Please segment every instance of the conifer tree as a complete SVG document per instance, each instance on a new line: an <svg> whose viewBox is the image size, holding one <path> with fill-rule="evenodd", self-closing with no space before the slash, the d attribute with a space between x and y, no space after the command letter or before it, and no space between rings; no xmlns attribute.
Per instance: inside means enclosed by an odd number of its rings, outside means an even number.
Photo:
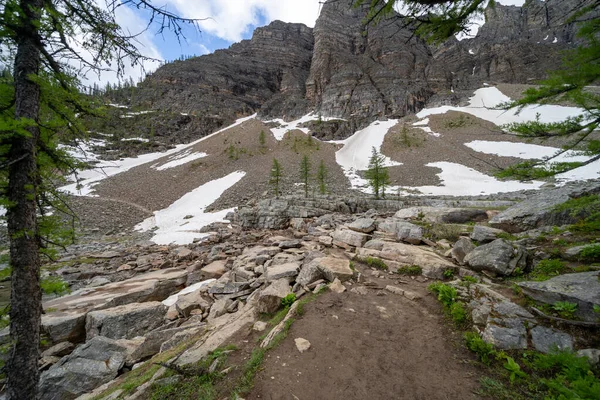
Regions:
<svg viewBox="0 0 600 400"><path fill-rule="evenodd" d="M282 176L282 171L281 166L277 159L273 159L273 162L270 174L270 183L272 186L276 197L278 198L280 194L280 180Z"/></svg>
<svg viewBox="0 0 600 400"><path fill-rule="evenodd" d="M321 160L319 166L317 174L317 178L319 189L319 193L322 195L326 194L326 186L327 172L325 164L323 160Z"/></svg>
<svg viewBox="0 0 600 400"><path fill-rule="evenodd" d="M264 147L266 143L266 136L264 130L261 130L259 136L259 142L261 147Z"/></svg>
<svg viewBox="0 0 600 400"><path fill-rule="evenodd" d="M365 173L365 177L368 179L369 185L373 190L376 199L385 197L385 188L389 183L389 176L388 169L384 165L385 157L377 151L374 146L372 149L372 155L369 161L369 165L368 169Z"/></svg>
<svg viewBox="0 0 600 400"><path fill-rule="evenodd" d="M310 173L311 169L311 165L309 157L306 155L304 155L300 163L300 173L302 181L304 185L304 190L306 199L308 197L309 187Z"/></svg>

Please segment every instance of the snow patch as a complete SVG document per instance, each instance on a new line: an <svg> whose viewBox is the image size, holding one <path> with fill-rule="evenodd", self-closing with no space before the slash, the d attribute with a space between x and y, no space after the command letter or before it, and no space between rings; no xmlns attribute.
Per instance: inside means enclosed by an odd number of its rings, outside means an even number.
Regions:
<svg viewBox="0 0 600 400"><path fill-rule="evenodd" d="M79 181L59 188L62 191L73 195L88 196L94 196L93 191L93 187L101 181L107 178L129 170L135 167L143 165L180 152L214 136L224 131L239 125L247 121L255 118L257 114L239 119L233 124L188 144L181 144L172 149L165 152L147 153L134 158L126 158L115 161L100 161L97 157L90 149L92 145L97 145L104 142L94 140L83 143L77 148L67 148L67 151L72 155L83 161L92 162L98 162L93 169L79 171L76 177L71 175L70 179L75 181L77 177Z"/></svg>
<svg viewBox="0 0 600 400"><path fill-rule="evenodd" d="M269 123L277 123L281 126L274 128L270 129L275 138L279 141L283 139L286 133L293 130L299 130L306 134L309 134L309 129L299 126L307 122L316 121L322 120L320 121L340 120L340 118L328 117L319 116L313 113L310 113L296 120L289 122L284 121L283 119L275 119L262 122Z"/></svg>
<svg viewBox="0 0 600 400"><path fill-rule="evenodd" d="M150 140L146 138L138 137L135 137L131 138L122 138L121 141L136 141L143 142L147 143L151 141Z"/></svg>
<svg viewBox="0 0 600 400"><path fill-rule="evenodd" d="M179 166L198 159L206 157L209 154L201 152L194 152L193 153L191 149L187 149L170 157L170 161L164 164L157 167L155 166L151 166L155 169L161 171Z"/></svg>
<svg viewBox="0 0 600 400"><path fill-rule="evenodd" d="M500 141L501 142L477 140L464 144L468 147L478 152L507 157L514 157L524 159L543 159L551 157L562 149L552 147L523 143L519 143ZM588 156L581 155L580 152L570 150L549 161L552 163L565 162L585 162L591 158Z"/></svg>
<svg viewBox="0 0 600 400"><path fill-rule="evenodd" d="M129 108L129 107L125 105L121 105L116 103L110 103L106 105L116 108L122 108L126 109Z"/></svg>
<svg viewBox="0 0 600 400"><path fill-rule="evenodd" d="M205 212L206 208L220 197L224 192L242 179L247 173L242 171L236 171L222 178L214 180L200 186L182 197L163 210L155 211L153 216L136 225L135 229L143 232L155 228L154 235L151 240L158 244L185 244L192 243L194 239L208 236L208 233L199 233L200 229L214 222L224 221L225 216L234 208L213 212Z"/></svg>
<svg viewBox="0 0 600 400"><path fill-rule="evenodd" d="M365 128L356 132L350 137L342 141L335 141L344 145L341 149L336 152L336 161L341 167L346 175L349 179L353 188L362 188L367 186L367 181L358 175L358 171L367 170L373 147L379 152L386 135L390 129L397 124L398 120L394 119L384 121L375 121ZM392 161L389 157L385 157L384 165L389 166L395 166L402 165L402 163Z"/></svg>
<svg viewBox="0 0 600 400"><path fill-rule="evenodd" d="M478 195L499 193L540 188L545 183L540 181L533 181L529 183L525 183L517 181L502 181L462 165L449 162L437 162L427 164L425 166L439 168L443 171L437 174L442 182L441 186L400 187L400 193L405 192L408 194L416 190L423 195L475 196ZM398 190L397 187L390 190Z"/></svg>
<svg viewBox="0 0 600 400"><path fill-rule="evenodd" d="M469 49L469 54L473 55L476 53L471 49Z"/></svg>

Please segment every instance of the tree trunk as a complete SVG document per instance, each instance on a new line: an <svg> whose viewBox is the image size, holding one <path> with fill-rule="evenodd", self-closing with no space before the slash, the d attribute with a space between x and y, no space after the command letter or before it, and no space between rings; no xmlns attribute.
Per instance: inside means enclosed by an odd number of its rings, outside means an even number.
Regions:
<svg viewBox="0 0 600 400"><path fill-rule="evenodd" d="M35 125L27 128L30 136L15 135L11 141L9 156L8 198L10 202L7 213L8 231L10 242L10 254L12 271L11 282L10 336L14 346L7 365L7 395L10 400L36 399L38 394L38 385L39 375L38 368L41 310L41 292L39 278L40 268L36 202L37 192L37 176L36 145L39 138L39 128ZM15 116L17 120L24 118L37 122L40 108L40 90L39 85L30 80L29 76L38 74L40 66L40 52L37 46L38 31L34 24L39 18L43 0L20 0L20 6L23 13L22 26L17 39L17 51L14 67L15 103Z"/></svg>

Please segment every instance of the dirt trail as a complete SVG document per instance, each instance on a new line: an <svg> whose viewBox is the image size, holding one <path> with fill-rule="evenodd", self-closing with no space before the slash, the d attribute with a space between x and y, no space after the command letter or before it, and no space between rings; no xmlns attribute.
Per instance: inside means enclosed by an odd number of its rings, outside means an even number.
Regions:
<svg viewBox="0 0 600 400"><path fill-rule="evenodd" d="M433 296L427 294L426 284L414 281L398 284L396 279L369 278L368 293L363 295L347 291L341 294L329 292L305 306L305 314L294 322L287 337L279 346L268 353L262 372L257 376L254 391L245 399L282 399L299 400L312 399L342 400L361 399L473 399L482 397L475 394L478 388L479 373L469 361L474 359L460 344L460 336L449 329ZM418 293L424 297L414 301L382 289L390 284ZM310 350L301 354L295 346L295 338L304 338L311 343ZM366 285L355 284L348 289Z"/></svg>

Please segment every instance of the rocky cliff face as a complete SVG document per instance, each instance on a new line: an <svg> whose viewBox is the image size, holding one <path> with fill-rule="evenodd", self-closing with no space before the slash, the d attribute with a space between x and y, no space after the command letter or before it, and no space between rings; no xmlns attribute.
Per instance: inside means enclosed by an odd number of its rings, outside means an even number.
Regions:
<svg viewBox="0 0 600 400"><path fill-rule="evenodd" d="M254 113L262 109L264 114L291 117L304 114L307 107L304 97L306 80L308 76L313 48L313 30L301 24L290 24L276 21L267 26L256 30L251 40L246 40L232 45L229 49L217 51L213 54L171 63L160 68L142 83L137 98L138 105L154 109L209 115L218 114L226 123L237 117Z"/></svg>
<svg viewBox="0 0 600 400"><path fill-rule="evenodd" d="M533 83L547 76L547 71L556 69L562 61L561 51L577 45L576 26L565 21L572 11L593 0L530 0L522 7L497 5L485 13L486 21L475 38L459 41L453 38L441 46L431 46L414 36L412 31L399 16L392 16L365 30L363 23L367 7L352 8L353 0L330 0L325 3L314 30L300 24L289 24L277 21L256 30L251 40L246 40L213 54L165 65L142 83L134 103L141 107L186 113L193 112L201 118L209 118L200 136L213 130L215 121L227 123L240 116L258 112L264 118L278 117L289 120L314 110L326 116L338 117L346 121L335 121L326 134L328 138L342 138L379 117L400 117L420 110L434 96L433 103L458 101L460 91L470 91L488 83Z"/></svg>

